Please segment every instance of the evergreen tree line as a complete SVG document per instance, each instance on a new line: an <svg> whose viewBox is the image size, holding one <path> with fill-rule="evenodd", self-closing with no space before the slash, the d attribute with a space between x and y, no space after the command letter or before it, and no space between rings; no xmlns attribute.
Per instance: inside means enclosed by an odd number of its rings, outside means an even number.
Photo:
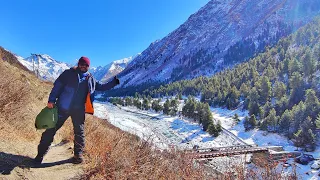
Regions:
<svg viewBox="0 0 320 180"><path fill-rule="evenodd" d="M160 105L161 99L152 99L151 96L146 97L146 96L141 97L139 94L136 94L135 97L129 97L121 98L117 97L109 98L109 102L115 105L128 106L134 106L142 110L149 110L151 109L157 112L162 112L167 115L176 116L178 112L179 100L183 100L182 99L181 95L177 95L174 99L167 99L163 105ZM203 130L216 137L217 137L222 130L220 121L216 124L213 123L213 117L209 107L208 103L197 102L193 97L189 96L188 100L186 100L186 103L182 110L182 115L189 118L193 119L203 126Z"/></svg>
<svg viewBox="0 0 320 180"><path fill-rule="evenodd" d="M162 85L157 89L151 89L144 91L144 94L154 97L160 97L169 94L173 95L179 93L187 96L190 95L196 96L201 95L201 102L205 102L212 106L222 106L232 109L237 108L240 104L245 109L249 109L249 117L245 120L246 130L257 127L270 132L274 132L283 133L295 142L297 146L315 148L315 131L317 127L319 112L319 103L318 99L320 95L319 88L320 79L318 75L320 71L320 19L316 18L315 20L288 37L280 40L276 46L272 48L266 48L265 52L258 55L254 58L245 63L239 64L232 69L227 69L211 77L201 77L191 80L186 80L180 81L163 86Z"/></svg>
<svg viewBox="0 0 320 180"><path fill-rule="evenodd" d="M167 99L163 105L160 104L161 100L162 99L152 99L151 96L147 96L149 97L137 95L134 97L129 97L121 98L117 97L109 98L109 102L113 103L114 105L129 106L134 106L142 110L153 110L156 112L162 112L167 115L173 116L177 115L178 111L179 100L178 95L176 98L172 99Z"/></svg>

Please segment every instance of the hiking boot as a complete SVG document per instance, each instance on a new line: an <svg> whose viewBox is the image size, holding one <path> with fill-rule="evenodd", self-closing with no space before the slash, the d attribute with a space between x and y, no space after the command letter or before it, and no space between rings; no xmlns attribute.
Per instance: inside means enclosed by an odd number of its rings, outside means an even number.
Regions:
<svg viewBox="0 0 320 180"><path fill-rule="evenodd" d="M75 164L79 164L83 162L83 156L81 155L74 155L74 157L72 159L72 163Z"/></svg>
<svg viewBox="0 0 320 180"><path fill-rule="evenodd" d="M43 160L43 156L41 156L38 155L34 158L33 163L36 165L40 165L41 164Z"/></svg>

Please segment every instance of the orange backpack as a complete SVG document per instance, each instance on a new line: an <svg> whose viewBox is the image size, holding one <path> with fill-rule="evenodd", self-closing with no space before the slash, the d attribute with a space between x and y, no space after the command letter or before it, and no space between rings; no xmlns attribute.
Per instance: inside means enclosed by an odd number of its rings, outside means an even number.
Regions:
<svg viewBox="0 0 320 180"><path fill-rule="evenodd" d="M93 115L94 114L94 110L93 105L91 102L90 94L89 92L86 99L85 108L85 113L92 114Z"/></svg>

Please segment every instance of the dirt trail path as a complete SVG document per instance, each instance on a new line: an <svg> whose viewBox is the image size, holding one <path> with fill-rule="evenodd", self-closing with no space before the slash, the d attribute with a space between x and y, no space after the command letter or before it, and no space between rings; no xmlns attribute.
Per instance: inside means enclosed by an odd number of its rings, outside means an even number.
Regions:
<svg viewBox="0 0 320 180"><path fill-rule="evenodd" d="M10 154L16 150L12 149L10 153L10 145L2 146L4 143L0 141L0 179L9 179L7 180L16 179L40 179L44 180L77 179L82 172L82 165L75 165L71 163L72 151L72 144L60 144L51 146L49 152L45 157L42 164L36 167L32 165L31 161L33 156L26 151L23 153ZM34 150L35 146L33 147L27 148L26 146L25 150L31 149ZM7 147L6 150L2 147Z"/></svg>

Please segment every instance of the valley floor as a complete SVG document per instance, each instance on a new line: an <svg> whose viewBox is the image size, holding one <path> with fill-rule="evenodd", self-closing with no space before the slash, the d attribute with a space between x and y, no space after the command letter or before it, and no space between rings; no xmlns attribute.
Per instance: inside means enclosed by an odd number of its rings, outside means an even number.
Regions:
<svg viewBox="0 0 320 180"><path fill-rule="evenodd" d="M164 149L171 147L176 147L180 149L192 149L194 145L198 145L200 148L219 147L239 145L243 145L243 141L247 144L262 146L283 146L285 151L292 151L296 150L291 141L280 135L272 133L268 133L258 130L244 131L243 120L238 124L233 123L232 118L236 112L241 120L247 115L247 111L233 110L229 110L218 108L211 108L214 119L221 121L222 125L225 129L219 136L215 138L205 132L199 124L191 120L176 116L174 117L167 116L150 111L143 111L133 107L121 107L115 106L109 103L101 102L95 102L94 106L96 110L95 115L100 118L105 119L109 119L109 122L123 130L137 135L141 138L149 141L159 148ZM304 166L299 164L297 166L297 171L301 179L318 179L318 175L319 171L311 170L309 165ZM307 154L311 154L316 158L320 158L320 146L313 152ZM290 171L290 167L283 171Z"/></svg>

